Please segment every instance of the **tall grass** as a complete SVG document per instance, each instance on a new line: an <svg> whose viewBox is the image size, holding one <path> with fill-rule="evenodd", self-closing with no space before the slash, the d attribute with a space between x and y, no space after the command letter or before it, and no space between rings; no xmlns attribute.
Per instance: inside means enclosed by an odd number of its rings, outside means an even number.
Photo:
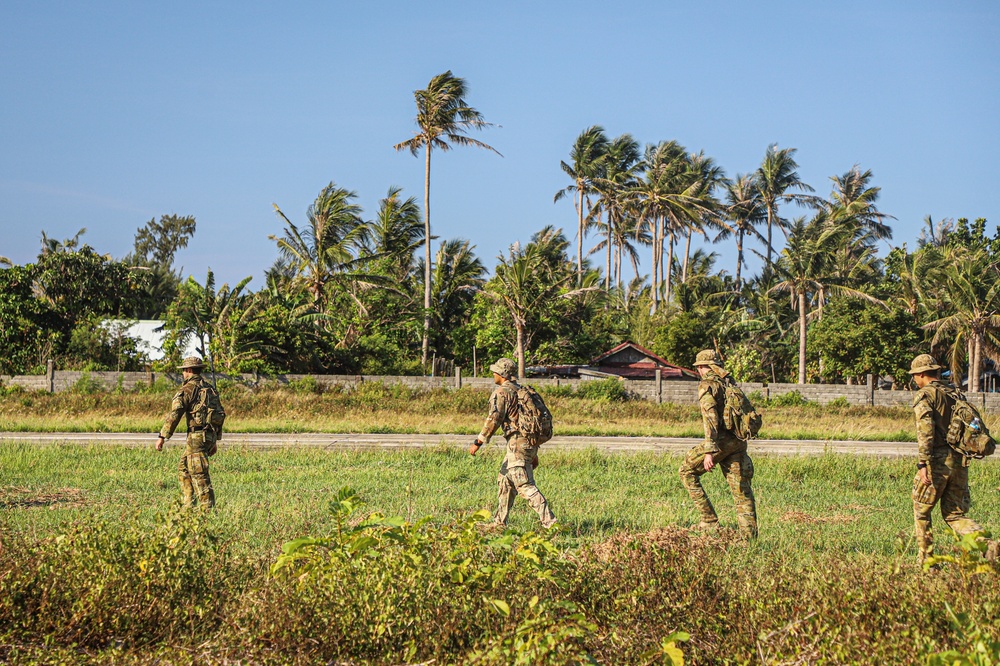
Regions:
<svg viewBox="0 0 1000 666"><path fill-rule="evenodd" d="M207 516L177 511L176 454L131 448L35 446L0 442L0 658L16 663L428 663L588 663L620 664L663 663L681 649L688 663L918 663L925 654L951 649L968 652L972 633L996 638L1000 588L992 568L975 575L955 563L930 576L916 568L909 495L913 462L844 456L757 458L755 484L762 537L749 545L738 540L729 492L718 472L703 477L725 527L719 535L700 535L686 529L699 519L677 479L678 456L543 451L536 478L563 525L554 536L537 535L537 517L519 500L507 535L481 529L475 512L493 509L499 449L488 449L475 458L445 448L403 452L228 449L211 461L218 508ZM990 529L998 529L1000 465L988 461L972 467L973 516ZM963 557L937 519L938 549Z"/></svg>
<svg viewBox="0 0 1000 666"><path fill-rule="evenodd" d="M489 391L468 388L423 390L365 382L354 389L318 390L308 387L262 388L254 390L239 384L224 388L222 397L228 413L227 430L238 432L478 433L484 419ZM124 393L37 393L17 391L0 395L0 431L83 432L156 432L160 427L173 392L144 390ZM703 433L697 405L656 404L638 400L625 400L609 388L589 389L586 384L576 391L564 388L542 391L556 420L556 434L697 437ZM913 441L913 413L906 407L821 406L817 404L777 400L760 408L765 417L761 437L780 439L837 439L871 441ZM987 421L992 428L1000 428L1000 415L988 414Z"/></svg>

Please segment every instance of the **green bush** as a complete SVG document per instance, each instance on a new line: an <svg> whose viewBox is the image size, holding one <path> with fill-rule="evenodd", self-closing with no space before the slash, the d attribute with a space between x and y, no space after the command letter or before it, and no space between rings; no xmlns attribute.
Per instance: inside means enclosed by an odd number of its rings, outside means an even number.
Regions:
<svg viewBox="0 0 1000 666"><path fill-rule="evenodd" d="M613 378L608 379L587 381L580 382L577 386L576 393L578 397L608 402L624 402L630 399L630 395L621 380Z"/></svg>
<svg viewBox="0 0 1000 666"><path fill-rule="evenodd" d="M303 377L289 381L286 386L292 392L298 394L313 394L318 395L323 393L324 385L319 383L313 375L305 375Z"/></svg>
<svg viewBox="0 0 1000 666"><path fill-rule="evenodd" d="M845 396L841 396L827 403L827 407L838 408L847 408L851 406L849 402Z"/></svg>
<svg viewBox="0 0 1000 666"><path fill-rule="evenodd" d="M805 406L811 404L809 400L804 397L799 391L794 390L774 397L768 401L768 406L785 407Z"/></svg>
<svg viewBox="0 0 1000 666"><path fill-rule="evenodd" d="M106 392L106 387L102 381L91 376L90 373L85 371L81 375L77 381L69 388L70 392L81 395L91 395Z"/></svg>

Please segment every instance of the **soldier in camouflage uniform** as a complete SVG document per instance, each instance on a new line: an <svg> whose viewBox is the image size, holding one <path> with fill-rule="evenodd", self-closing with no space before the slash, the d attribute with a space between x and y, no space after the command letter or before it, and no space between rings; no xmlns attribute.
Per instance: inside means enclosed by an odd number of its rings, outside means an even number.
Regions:
<svg viewBox="0 0 1000 666"><path fill-rule="evenodd" d="M474 456L481 446L488 442L497 429L501 428L507 443L507 451L498 475L498 509L494 520L497 525L506 525L509 512L517 496L523 497L536 512L544 528L551 527L557 522L545 498L535 485L533 469L538 466L538 443L529 441L519 434L517 427L518 404L516 392L518 388L516 381L517 367L511 359L502 358L490 366L497 387L490 397L488 417L482 430L468 452Z"/></svg>
<svg viewBox="0 0 1000 666"><path fill-rule="evenodd" d="M758 530L754 496L751 485L754 471L753 463L747 452L747 443L725 428L722 417L722 410L725 404L724 383L734 381L722 367L722 360L713 349L698 352L694 365L702 378L698 389L699 401L705 432L705 441L689 451L679 470L681 480L701 514L701 521L697 527L708 530L717 529L718 517L700 481L700 476L719 466L728 483L736 505L738 525L742 534L748 538L756 538Z"/></svg>
<svg viewBox="0 0 1000 666"><path fill-rule="evenodd" d="M916 537L920 562L924 561L933 554L933 541L931 517L934 506L940 501L942 517L957 535L963 535L983 530L981 526L966 516L971 503L968 475L968 460L948 444L946 439L952 413L952 404L944 390L953 387L940 379L941 367L930 354L921 354L912 361L909 373L918 389L913 400L913 408L916 420L918 451L917 473L914 479L912 495ZM987 549L988 559L996 559L998 543L991 540Z"/></svg>
<svg viewBox="0 0 1000 666"><path fill-rule="evenodd" d="M186 417L187 429L186 449L179 465L179 476L183 497L183 502L186 507L193 507L195 497L202 509L212 509L215 504L215 497L209 473L208 452L214 452L217 439L222 436L209 426L195 428L191 426L192 410L196 401L199 389L208 384L201 374L205 365L200 357L187 357L179 367L183 375L183 384L173 398L170 410L167 414L156 443L156 450L161 451L165 441L172 436L182 416Z"/></svg>

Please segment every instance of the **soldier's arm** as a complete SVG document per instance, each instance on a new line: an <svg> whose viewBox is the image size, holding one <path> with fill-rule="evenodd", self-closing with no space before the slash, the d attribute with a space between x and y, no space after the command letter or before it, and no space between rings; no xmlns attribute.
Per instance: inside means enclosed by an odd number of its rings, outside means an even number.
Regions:
<svg viewBox="0 0 1000 666"><path fill-rule="evenodd" d="M720 452L717 442L719 427L718 411L716 403L716 398L711 389L711 385L707 383L699 385L699 400L705 435L705 439L702 446L702 452L713 454Z"/></svg>
<svg viewBox="0 0 1000 666"><path fill-rule="evenodd" d="M922 391L914 399L913 407L916 423L916 432L918 448L918 463L929 463L932 454L935 434L934 411L928 394Z"/></svg>
<svg viewBox="0 0 1000 666"><path fill-rule="evenodd" d="M170 439L185 412L184 391L178 391L175 395L172 401L170 411L166 414L164 423L159 433L159 437L165 440Z"/></svg>
<svg viewBox="0 0 1000 666"><path fill-rule="evenodd" d="M493 435L503 422L507 415L506 392L498 390L492 394L489 403L489 412L484 425L480 433L477 437L477 442L483 444L488 443Z"/></svg>

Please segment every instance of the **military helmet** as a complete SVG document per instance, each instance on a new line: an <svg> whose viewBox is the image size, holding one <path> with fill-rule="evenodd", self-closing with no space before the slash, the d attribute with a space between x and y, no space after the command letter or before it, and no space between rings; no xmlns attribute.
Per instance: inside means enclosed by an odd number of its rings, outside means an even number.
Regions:
<svg viewBox="0 0 1000 666"><path fill-rule="evenodd" d="M706 349L698 353L694 365L696 367L713 365L722 366L723 362L719 354L713 349Z"/></svg>
<svg viewBox="0 0 1000 666"><path fill-rule="evenodd" d="M178 370L191 369L202 369L206 366L201 357L196 356L192 356L184 359L181 365L177 366Z"/></svg>
<svg viewBox="0 0 1000 666"><path fill-rule="evenodd" d="M499 375L505 378L511 378L517 376L517 366L515 362L508 358L504 357L499 359L489 367L490 371Z"/></svg>
<svg viewBox="0 0 1000 666"><path fill-rule="evenodd" d="M943 366L939 365L935 358L929 354L920 354L913 359L909 373L911 375L931 372L943 369Z"/></svg>

